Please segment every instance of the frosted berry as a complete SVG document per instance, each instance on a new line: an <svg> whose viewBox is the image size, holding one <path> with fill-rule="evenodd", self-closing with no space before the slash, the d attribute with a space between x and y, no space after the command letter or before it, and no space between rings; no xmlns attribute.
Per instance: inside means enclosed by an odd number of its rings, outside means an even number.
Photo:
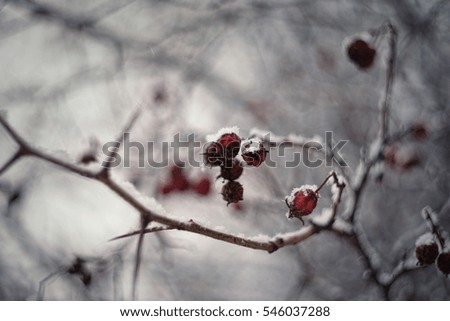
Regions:
<svg viewBox="0 0 450 321"><path fill-rule="evenodd" d="M415 250L416 257L418 260L418 265L428 265L434 263L437 257L438 257L439 251L438 245L434 242L431 243L418 245Z"/></svg>
<svg viewBox="0 0 450 321"><path fill-rule="evenodd" d="M376 49L371 48L364 40L358 39L352 42L347 48L347 52L349 59L361 69L365 69L369 68L373 64L376 53Z"/></svg>
<svg viewBox="0 0 450 321"><path fill-rule="evenodd" d="M437 259L437 266L440 271L446 276L448 276L450 273L450 252L444 252L440 254Z"/></svg>
<svg viewBox="0 0 450 321"><path fill-rule="evenodd" d="M244 145L243 149L241 154L243 159L247 164L248 165L257 167L261 165L265 160L267 152L267 151L264 147L263 143L260 141L250 141L249 143Z"/></svg>
<svg viewBox="0 0 450 321"><path fill-rule="evenodd" d="M237 156L239 152L241 140L237 134L233 133L225 133L227 134L223 134L218 140L217 143L218 143L222 146L223 150L223 156L227 159L231 159Z"/></svg>
<svg viewBox="0 0 450 321"><path fill-rule="evenodd" d="M222 146L222 145L217 142L212 142L207 145L203 154L204 158L204 164L211 167L217 166L221 166L224 162L224 156L223 158L224 150Z"/></svg>
<svg viewBox="0 0 450 321"><path fill-rule="evenodd" d="M299 189L294 189L290 196L286 197L285 202L289 209L288 218L292 218L294 217L299 218L303 222L301 218L303 216L311 214L315 208L317 204L318 198L318 194L314 190L309 188L302 187Z"/></svg>
<svg viewBox="0 0 450 321"><path fill-rule="evenodd" d="M243 186L238 182L234 181L230 181L224 185L222 189L222 194L223 198L227 203L228 206L231 203L236 203L242 200L243 200Z"/></svg>
<svg viewBox="0 0 450 321"><path fill-rule="evenodd" d="M219 177L221 177L224 179L228 180L233 181L239 178L243 172L243 168L240 161L236 159L231 160L233 161L228 161L222 166L221 167L221 171Z"/></svg>
<svg viewBox="0 0 450 321"><path fill-rule="evenodd" d="M200 181L193 185L193 189L199 194L205 196L209 194L211 187L211 183L209 178L205 177L206 178L202 178Z"/></svg>

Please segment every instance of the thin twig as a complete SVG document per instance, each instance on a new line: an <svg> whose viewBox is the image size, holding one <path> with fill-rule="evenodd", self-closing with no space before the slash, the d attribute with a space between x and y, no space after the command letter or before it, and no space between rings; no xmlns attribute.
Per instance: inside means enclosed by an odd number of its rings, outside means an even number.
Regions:
<svg viewBox="0 0 450 321"><path fill-rule="evenodd" d="M379 132L379 137L383 142L389 134L389 119L391 99L395 73L396 57L397 33L396 29L389 21L386 25L387 30L389 39L389 54L387 63L386 80L384 94L380 103L379 119L380 123Z"/></svg>
<svg viewBox="0 0 450 321"><path fill-rule="evenodd" d="M423 210L425 214L425 216L424 218L430 223L430 227L431 231L436 237L438 240L440 244L442 249L445 247L445 238L442 234L440 227L438 225L433 219L430 213L430 209L431 210L429 207L425 207Z"/></svg>
<svg viewBox="0 0 450 321"><path fill-rule="evenodd" d="M133 236L138 235L142 233L145 234L157 232L161 231L165 231L177 229L173 227L160 226L156 226L158 227L147 228L143 230L134 231L126 234L115 237L109 240L109 241L113 241L116 240Z"/></svg>

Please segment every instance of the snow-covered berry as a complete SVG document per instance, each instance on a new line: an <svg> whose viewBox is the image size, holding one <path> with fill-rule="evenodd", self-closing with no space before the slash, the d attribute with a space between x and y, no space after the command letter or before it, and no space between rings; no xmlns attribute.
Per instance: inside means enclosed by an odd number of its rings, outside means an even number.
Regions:
<svg viewBox="0 0 450 321"><path fill-rule="evenodd" d="M416 257L418 260L418 264L421 265L429 265L435 262L436 259L439 253L438 245L435 243L430 243L432 244L427 244L421 245L416 247L415 251Z"/></svg>
<svg viewBox="0 0 450 321"><path fill-rule="evenodd" d="M425 233L417 239L415 244L416 248L415 251L416 257L418 261L418 265L428 265L434 263L436 259L439 254L439 248L434 236L432 233Z"/></svg>
<svg viewBox="0 0 450 321"><path fill-rule="evenodd" d="M227 133L222 135L217 141L217 143L219 143L223 149L223 156L227 159L231 159L237 156L239 152L240 148L241 141L240 137L236 134L232 132L231 133Z"/></svg>
<svg viewBox="0 0 450 321"><path fill-rule="evenodd" d="M227 203L228 206L231 203L235 203L240 201L243 200L243 187L239 182L233 181L229 181L223 186L222 190L222 194L223 198Z"/></svg>
<svg viewBox="0 0 450 321"><path fill-rule="evenodd" d="M372 66L376 54L376 50L370 47L366 41L359 39L355 39L347 48L347 52L349 59L361 69L366 69Z"/></svg>
<svg viewBox="0 0 450 321"><path fill-rule="evenodd" d="M289 209L288 218L292 218L294 217L299 218L303 222L301 218L303 216L311 214L315 208L317 204L318 198L318 193L315 192L316 186L305 185L301 187L293 190L290 195L285 198L285 202Z"/></svg>
<svg viewBox="0 0 450 321"><path fill-rule="evenodd" d="M450 273L450 252L443 252L438 256L437 261L437 266L440 271L446 276L448 276Z"/></svg>
<svg viewBox="0 0 450 321"><path fill-rule="evenodd" d="M233 160L225 162L226 163L221 166L221 171L219 177L221 177L224 179L232 181L238 179L241 175L243 172L243 168L240 161L236 159L233 159Z"/></svg>
<svg viewBox="0 0 450 321"><path fill-rule="evenodd" d="M261 165L265 160L267 153L268 153L264 146L262 142L258 140L251 140L249 141L244 143L242 149L241 155L243 159L247 164L248 165L257 167Z"/></svg>

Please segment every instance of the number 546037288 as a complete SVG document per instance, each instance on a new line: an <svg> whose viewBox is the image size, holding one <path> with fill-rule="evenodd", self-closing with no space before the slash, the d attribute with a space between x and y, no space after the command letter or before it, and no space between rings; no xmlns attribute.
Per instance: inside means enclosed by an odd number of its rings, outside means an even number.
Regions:
<svg viewBox="0 0 450 321"><path fill-rule="evenodd" d="M263 316L300 316L304 317L311 316L311 317L330 316L330 308L326 306L323 307L319 306L296 306L292 307L288 306L284 307L274 307L264 306L263 311Z"/></svg>

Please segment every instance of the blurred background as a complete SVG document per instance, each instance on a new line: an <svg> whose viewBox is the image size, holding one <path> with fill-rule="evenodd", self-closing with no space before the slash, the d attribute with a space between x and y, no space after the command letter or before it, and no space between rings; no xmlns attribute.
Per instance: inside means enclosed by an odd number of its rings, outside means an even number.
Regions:
<svg viewBox="0 0 450 321"><path fill-rule="evenodd" d="M390 121L392 132L416 123L426 129L425 139L405 139L394 147L403 158L415 160L410 166L386 166L383 179L369 179L357 214L366 239L378 253L381 270L389 273L403 257L414 259L414 241L427 230L419 211L428 205L438 213L442 229L450 232L450 111L449 107L450 1L325 1L259 1L43 0L4 0L0 2L0 109L12 126L33 146L60 158L93 170L99 166L89 158L100 158L102 144L118 139L129 119L138 108L144 110L131 131L130 139L145 144L150 141L156 145L152 155L156 160L165 157L160 143L173 141L175 133L185 138L192 132L202 141L222 127L238 126L242 137L248 137L254 128L277 135L325 136L325 131L332 131L334 139L350 141L341 151L351 176L358 164L362 148L375 138L378 126L378 104L384 90L388 47L385 37L372 44L377 52L372 68L361 70L348 60L345 45L351 37L368 37L368 32L390 21L398 30L397 67L393 91ZM0 175L0 300L130 300L137 238L108 242L110 238L139 229L139 214L99 182L86 179L40 160L26 157ZM346 240L325 231L298 245L284 248L270 255L182 231L167 231L146 235L136 297L141 300L381 300L387 298L367 274L358 253ZM239 181L244 185L244 201L227 207L221 196L222 180L215 180L219 170L189 167L182 172L192 187L182 191L164 191L172 168L138 167L138 158L131 158L131 167L113 169L115 178L129 182L142 194L156 200L168 214L248 236L269 235L298 230L302 223L286 219L284 198L295 186L320 183L331 169L307 167L247 168ZM432 266L406 273L390 288L389 300L449 300L450 282ZM2 127L0 131L0 167L12 157L17 147ZM330 191L323 190L318 209L330 206ZM75 273L66 273L79 258L83 264Z"/></svg>

